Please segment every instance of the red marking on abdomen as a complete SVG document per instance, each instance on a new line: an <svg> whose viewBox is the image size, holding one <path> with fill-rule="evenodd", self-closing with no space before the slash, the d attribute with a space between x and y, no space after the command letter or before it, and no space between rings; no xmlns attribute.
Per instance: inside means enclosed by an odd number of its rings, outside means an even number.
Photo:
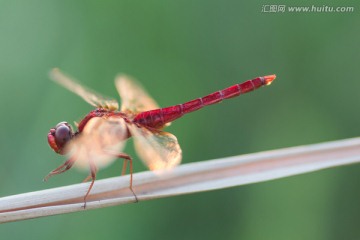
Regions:
<svg viewBox="0 0 360 240"><path fill-rule="evenodd" d="M268 85L275 79L275 75L269 75L271 76L260 77L238 84L232 86L197 99L192 100L183 104L143 112L136 115L133 121L140 124L150 127L155 128L159 128L163 127L166 123L171 122L185 114L195 111L205 106L210 105L221 102L222 100L238 96L245 93L255 90L264 85Z"/></svg>

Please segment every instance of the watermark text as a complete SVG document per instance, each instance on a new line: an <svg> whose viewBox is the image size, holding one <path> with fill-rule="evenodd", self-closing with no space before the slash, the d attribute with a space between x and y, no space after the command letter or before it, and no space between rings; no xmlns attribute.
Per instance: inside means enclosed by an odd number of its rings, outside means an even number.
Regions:
<svg viewBox="0 0 360 240"><path fill-rule="evenodd" d="M261 12L266 13L283 13L287 12L292 13L350 13L354 12L354 7L350 6L330 6L324 5L318 6L314 5L308 6L297 6L277 5L262 5Z"/></svg>

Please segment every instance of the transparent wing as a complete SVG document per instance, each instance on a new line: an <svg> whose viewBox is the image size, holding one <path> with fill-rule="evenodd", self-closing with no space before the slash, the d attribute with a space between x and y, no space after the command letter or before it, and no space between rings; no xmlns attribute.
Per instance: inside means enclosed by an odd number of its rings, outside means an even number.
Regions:
<svg viewBox="0 0 360 240"><path fill-rule="evenodd" d="M129 77L125 75L120 75L116 77L115 82L116 87L121 98L121 111L126 112L138 113L141 112L155 109L159 108L158 104L152 99L139 83Z"/></svg>
<svg viewBox="0 0 360 240"><path fill-rule="evenodd" d="M107 118L95 117L88 122L81 133L76 136L66 145L65 150L69 155L75 159L75 166L88 169L89 165L89 160L93 161L98 168L105 167L114 161L125 145L125 141L128 136L128 132L127 125L122 118L114 117Z"/></svg>
<svg viewBox="0 0 360 240"><path fill-rule="evenodd" d="M133 136L135 148L139 156L143 161L149 168L151 170L157 170L170 169L174 167L180 163L182 156L182 152L177 140L175 136L167 132L159 131L151 131L144 127L139 127L134 124L128 124L128 127L132 136Z"/></svg>
<svg viewBox="0 0 360 240"><path fill-rule="evenodd" d="M56 68L50 72L50 78L57 83L61 85L67 89L73 92L81 97L87 102L93 106L99 108L105 108L111 110L117 110L119 107L118 103L115 99L106 98L95 92L81 85L74 80L67 76L58 69Z"/></svg>

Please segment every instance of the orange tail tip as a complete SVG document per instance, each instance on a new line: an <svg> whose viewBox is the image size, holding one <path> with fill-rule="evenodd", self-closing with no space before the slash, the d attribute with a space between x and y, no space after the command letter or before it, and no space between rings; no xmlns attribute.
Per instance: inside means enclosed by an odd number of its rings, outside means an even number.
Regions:
<svg viewBox="0 0 360 240"><path fill-rule="evenodd" d="M275 81L276 75L274 74L272 75L264 76L265 84L266 85L267 85L271 84L274 79Z"/></svg>

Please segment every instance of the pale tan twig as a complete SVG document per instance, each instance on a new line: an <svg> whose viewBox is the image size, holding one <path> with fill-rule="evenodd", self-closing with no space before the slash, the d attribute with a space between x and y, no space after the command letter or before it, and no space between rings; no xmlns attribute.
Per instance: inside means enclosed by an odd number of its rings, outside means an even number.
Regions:
<svg viewBox="0 0 360 240"><path fill-rule="evenodd" d="M141 205L141 201L158 198L224 188L253 183L271 180L337 166L360 162L360 138L349 139L330 142L243 155L182 165L169 172L160 173L146 172L134 174L133 186ZM15 221L46 216L80 211L84 211L83 204L83 198L89 183L82 183L69 186L22 194L0 198L0 223ZM96 181L87 202L86 210L135 202L134 196L129 189L129 176L123 176Z"/></svg>

